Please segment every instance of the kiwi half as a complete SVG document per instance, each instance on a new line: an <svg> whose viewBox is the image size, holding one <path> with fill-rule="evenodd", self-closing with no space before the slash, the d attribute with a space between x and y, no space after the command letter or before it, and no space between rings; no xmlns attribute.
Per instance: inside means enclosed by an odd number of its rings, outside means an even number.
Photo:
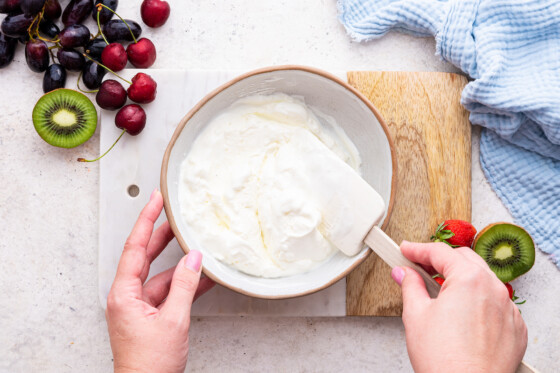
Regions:
<svg viewBox="0 0 560 373"><path fill-rule="evenodd" d="M509 282L529 271L533 266L535 259L535 248L534 243L530 235L522 228L516 225L508 223L496 223L488 226L481 231L477 236L473 245L474 250L486 261L491 269L503 283Z"/></svg>
<svg viewBox="0 0 560 373"><path fill-rule="evenodd" d="M73 90L61 88L50 92L42 96L36 104L33 110L32 118L36 130L42 139L51 145L64 148L72 148L82 144L88 140L94 134L97 124L97 111L90 99L81 93Z"/></svg>

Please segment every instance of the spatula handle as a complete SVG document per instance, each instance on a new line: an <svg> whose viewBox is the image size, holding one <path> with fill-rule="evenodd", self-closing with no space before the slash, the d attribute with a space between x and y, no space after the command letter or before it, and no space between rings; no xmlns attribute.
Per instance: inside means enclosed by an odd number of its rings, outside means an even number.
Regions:
<svg viewBox="0 0 560 373"><path fill-rule="evenodd" d="M440 286L423 268L404 257L400 250L399 246L387 235L378 227L376 225L367 235L364 241L376 254L392 268L399 266L404 266L409 267L417 271L424 280L428 292L431 297L434 298L439 294Z"/></svg>
<svg viewBox="0 0 560 373"><path fill-rule="evenodd" d="M538 371L534 368L523 361L521 361L521 362L517 369L516 368L516 373L538 373Z"/></svg>

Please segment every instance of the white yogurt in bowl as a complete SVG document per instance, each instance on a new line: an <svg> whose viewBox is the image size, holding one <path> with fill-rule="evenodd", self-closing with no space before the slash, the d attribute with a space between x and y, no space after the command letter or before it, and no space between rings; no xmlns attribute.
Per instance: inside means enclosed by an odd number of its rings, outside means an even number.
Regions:
<svg viewBox="0 0 560 373"><path fill-rule="evenodd" d="M251 275L271 278L287 276L308 272L332 257L337 250L324 235L321 229L322 215L326 208L324 200L318 200L312 187L314 172L308 172L307 153L312 151L316 157L324 154L324 162L328 164L330 151L335 154L358 172L361 162L358 150L342 129L331 119L325 126L302 99L280 93L268 95L255 95L239 99L213 119L197 137L181 167L180 184L178 190L182 217L191 230L194 239L217 259L238 270ZM336 184L331 186L333 195L337 188Z"/></svg>
<svg viewBox="0 0 560 373"><path fill-rule="evenodd" d="M204 274L225 287L246 295L270 299L290 298L312 293L331 285L340 280L363 261L371 251L365 248L356 255L350 257L337 250L331 255L328 250L312 253L303 251L291 252L284 248L294 237L301 245L291 247L313 247L306 244L307 240L315 243L322 229L316 223L322 204L309 204L314 199L322 201L329 198L330 185L344 178L333 172L323 179L326 171L322 159L324 149L338 163L341 157L355 169L359 168L363 179L379 192L386 207L385 221L390 213L395 190L396 160L387 127L371 103L357 91L339 78L318 69L302 66L276 66L256 70L235 78L204 97L183 119L176 128L164 155L161 172L161 187L166 215L180 246L185 253L194 248L204 254L202 264ZM259 198L268 202L268 207L259 202L259 214L266 213L278 217L266 228L270 239L278 244L276 251L264 259L280 258L291 269L284 269L278 262L268 266L272 270L261 274L249 274L214 256L221 248L213 250L203 241L209 239L194 230L183 216L183 196L179 189L184 188L183 171L186 159L213 121L239 100L257 95L270 96L281 92L295 98L301 97L320 121L321 127L314 128L310 123L293 127L303 131L303 135L291 136L292 148L279 147L274 163L267 159L261 170L261 180L268 180L269 186ZM233 209L226 202L216 200L215 222L231 223L230 228L237 225L235 217L250 210ZM239 169L245 171L227 173L232 185L244 186L254 173L252 168L239 162ZM308 109L300 110L290 105L293 110L283 109L283 116L291 119L306 115ZM307 179L297 174L296 170L315 175L321 182L310 188L304 183ZM283 184L267 174L285 172ZM313 260L312 264L292 265L310 255ZM277 237L275 232L283 225L290 234ZM212 188L224 187L225 180L212 180ZM360 153L361 167L352 150L352 142ZM351 220L337 223L343 229L354 225ZM195 182L203 183L202 179L211 180L214 176L207 174ZM302 153L293 162L288 154ZM230 235L231 240L242 241L239 235ZM187 80L184 94L190 94ZM208 158L213 157L212 150L200 150L208 152ZM231 192L241 195L243 188ZM234 160L224 159L225 166ZM304 190L303 197L297 198L293 194L301 194ZM285 126L285 120L274 120ZM337 194L339 201L345 189ZM256 204L257 200L251 196L250 202ZM287 196L284 201L278 196L283 194ZM247 265L245 271L256 267Z"/></svg>

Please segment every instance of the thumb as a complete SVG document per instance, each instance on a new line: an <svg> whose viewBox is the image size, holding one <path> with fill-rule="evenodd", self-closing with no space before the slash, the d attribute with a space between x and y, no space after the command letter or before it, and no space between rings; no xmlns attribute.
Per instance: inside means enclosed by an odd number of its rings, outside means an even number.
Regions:
<svg viewBox="0 0 560 373"><path fill-rule="evenodd" d="M181 324L187 322L190 318L190 313L193 300L200 280L201 272L202 253L196 250L191 250L178 264L173 275L168 296L161 310L163 316Z"/></svg>
<svg viewBox="0 0 560 373"><path fill-rule="evenodd" d="M392 270L391 275L396 282L401 286L403 301L403 322L410 318L421 314L423 309L430 303L431 299L428 293L423 278L414 270L407 267L396 267Z"/></svg>

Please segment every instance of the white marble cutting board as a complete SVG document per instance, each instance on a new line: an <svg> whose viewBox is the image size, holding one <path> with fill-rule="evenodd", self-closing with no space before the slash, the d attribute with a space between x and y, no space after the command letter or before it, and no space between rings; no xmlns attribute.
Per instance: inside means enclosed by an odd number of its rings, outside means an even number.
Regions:
<svg viewBox="0 0 560 373"><path fill-rule="evenodd" d="M106 307L106 299L116 271L123 245L138 215L154 188L159 187L161 162L167 144L181 118L207 93L241 73L240 71L206 71L160 70L151 69L144 72L152 76L158 84L156 101L144 106L147 114L146 129L136 137L125 135L112 151L100 161L99 262L99 296L102 306ZM343 279L331 287L311 295L287 300L265 300L248 297L217 286L195 303L192 313L196 316L232 315L305 316L345 316L346 283ZM100 116L100 151L104 152L111 145L121 132L114 124L115 113L103 110ZM151 276L177 264L183 253L174 239L169 246L152 265ZM143 70L124 70L121 75L130 80L134 74ZM139 193L135 198L129 195L128 190L133 184L139 188ZM334 73L346 82L346 72ZM163 212L157 224L166 220ZM106 79L115 78L108 75Z"/></svg>

